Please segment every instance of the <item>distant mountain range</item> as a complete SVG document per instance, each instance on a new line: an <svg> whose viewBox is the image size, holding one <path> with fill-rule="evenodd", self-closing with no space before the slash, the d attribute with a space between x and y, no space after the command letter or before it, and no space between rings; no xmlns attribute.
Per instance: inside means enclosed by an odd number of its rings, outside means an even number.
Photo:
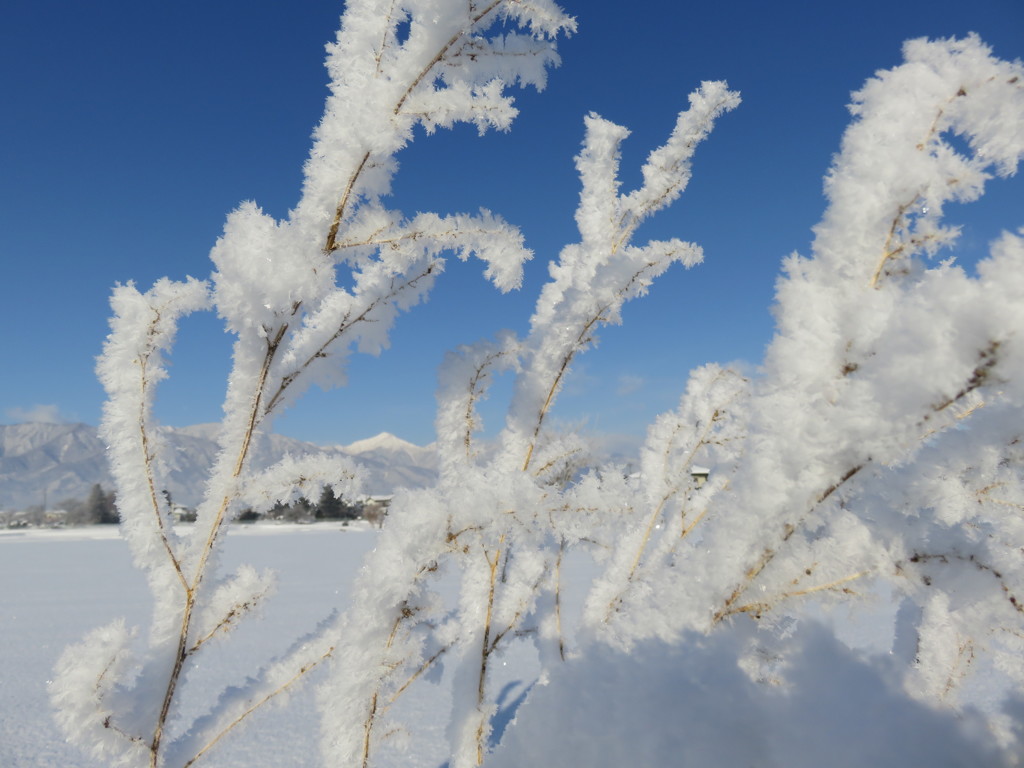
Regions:
<svg viewBox="0 0 1024 768"><path fill-rule="evenodd" d="M94 483L114 489L106 457L106 447L94 427L83 424L26 423L14 425L0 425L0 509L17 510L41 504L51 507L68 498L85 499ZM350 457L366 470L365 492L372 495L386 495L401 487L414 488L428 487L436 481L438 461L434 446L420 447L386 432L374 437L346 445L324 447L277 435L263 435L253 447L252 460L255 466L267 466L289 453L296 456L317 452ZM206 474L217 452L216 435L219 425L205 424L182 428L164 428L164 434L171 448L166 467L166 488L177 503L192 507L199 502Z"/></svg>

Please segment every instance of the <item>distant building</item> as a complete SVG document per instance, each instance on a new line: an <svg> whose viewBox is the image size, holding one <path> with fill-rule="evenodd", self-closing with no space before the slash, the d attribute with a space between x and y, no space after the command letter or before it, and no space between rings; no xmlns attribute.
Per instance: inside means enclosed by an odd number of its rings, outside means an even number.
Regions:
<svg viewBox="0 0 1024 768"><path fill-rule="evenodd" d="M197 515L195 510L178 504L171 504L171 512L175 521L179 523L192 523L196 521Z"/></svg>
<svg viewBox="0 0 1024 768"><path fill-rule="evenodd" d="M393 495L376 495L363 497L360 501L361 509L361 515L364 519L380 528L386 515L393 499Z"/></svg>
<svg viewBox="0 0 1024 768"><path fill-rule="evenodd" d="M44 524L50 527L63 527L67 524L68 512L62 509L53 509L44 511L43 518Z"/></svg>

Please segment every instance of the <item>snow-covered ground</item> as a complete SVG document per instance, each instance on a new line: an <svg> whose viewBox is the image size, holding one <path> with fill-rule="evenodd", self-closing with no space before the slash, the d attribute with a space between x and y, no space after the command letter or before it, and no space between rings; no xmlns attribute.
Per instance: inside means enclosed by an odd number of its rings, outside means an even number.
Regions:
<svg viewBox="0 0 1024 768"><path fill-rule="evenodd" d="M46 685L56 660L67 644L78 642L88 630L124 615L129 625L145 625L149 600L144 578L131 564L128 549L113 526L49 531L0 531L0 754L2 768L57 766L68 768L102 768L65 742L52 718ZM279 573L278 591L266 606L263 620L240 627L228 643L212 650L203 687L213 692L251 670L251 659L267 659L285 650L295 637L307 631L335 607L343 604L346 590L365 552L374 545L376 533L357 525L347 530L336 524L239 526L232 530L225 553L226 566L248 563L258 568L271 568ZM297 768L317 765L317 724L310 685L305 687L286 707L268 710L217 755L215 765L257 768L282 765Z"/></svg>
<svg viewBox="0 0 1024 768"><path fill-rule="evenodd" d="M885 680L884 667L866 667L824 634L811 626L799 654L809 670L831 669L827 681L801 679L803 664L795 665L796 695L753 684L736 666L738 636L710 645L696 638L685 651L646 643L626 657L600 649L555 671L551 687L537 689L515 730L504 731L538 674L537 660L529 644L519 644L499 657L494 676L499 707L491 742L503 741L489 762L498 768L527 764L673 765L684 755L698 765L822 766L833 753L844 754L845 766L887 768L912 764L975 767L1008 765L979 746L988 740L974 722L973 733L960 732L965 723L904 699ZM148 591L115 527L52 530L0 531L0 763L0 768L106 768L65 743L52 718L46 683L59 654L91 629L122 615L130 625L147 623ZM185 682L200 699L189 704L189 720L213 696L277 654L348 599L347 590L366 552L375 545L377 533L362 524L271 525L236 526L229 537L224 557L227 568L243 563L278 571L278 588L260 619L243 624L224 645L209 648L200 679ZM206 764L220 768L312 768L319 765L319 737L313 685L306 684L282 707L265 709L211 753ZM439 685L415 685L400 702L402 718L416 733L394 735L377 753L379 764L391 768L437 768L446 764L448 751L445 727L452 706L444 674ZM577 559L566 571L566 616L575 614L592 565ZM706 711L710 689L728 693L711 698L722 711ZM684 722L703 722L696 732L677 725ZM442 590L454 593L454 582Z"/></svg>
<svg viewBox="0 0 1024 768"><path fill-rule="evenodd" d="M146 627L149 596L142 574L131 565L129 550L113 525L55 530L0 530L0 750L0 767L106 768L65 742L54 721L46 687L57 658L69 644L78 643L89 630L123 616L129 626ZM227 543L223 564L229 569L242 563L278 572L278 589L265 606L262 617L242 624L226 643L210 648L199 686L209 697L255 671L258 665L281 653L332 611L347 604L347 592L366 552L375 545L376 531L361 523L347 525L321 523L310 525L255 524L233 527ZM223 768L311 768L319 765L319 720L315 709L314 692L316 677L282 706L270 708L252 718L248 726L219 746L207 764ZM406 768L437 768L448 756L445 729L451 701L445 685L424 685L402 698L403 719L415 727L416 750L410 758L399 733L390 751L384 746L379 755L383 762ZM523 647L506 655L496 673L503 713L496 720L495 741L537 672L532 651Z"/></svg>

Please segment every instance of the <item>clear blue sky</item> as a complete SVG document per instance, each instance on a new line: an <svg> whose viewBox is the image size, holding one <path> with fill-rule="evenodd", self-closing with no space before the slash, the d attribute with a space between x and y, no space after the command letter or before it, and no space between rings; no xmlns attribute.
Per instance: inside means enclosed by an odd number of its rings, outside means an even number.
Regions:
<svg viewBox="0 0 1024 768"><path fill-rule="evenodd" d="M634 129L624 151L623 174L629 188L645 155L664 139L691 89L704 79L727 79L745 100L698 151L693 182L680 201L639 232L638 238L677 236L705 247L705 265L664 276L647 299L626 307L624 327L604 330L600 346L582 357L557 409L562 419L602 433L639 435L657 413L674 407L690 369L708 360L758 362L772 331L770 303L781 257L795 250L807 252L811 228L823 211L821 181L847 122L849 94L876 70L898 64L903 39L979 33L1003 59L1024 57L1024 4L1017 0L859 0L855 2L722 2L564 0L561 5L579 20L579 33L559 45L563 61L543 93L518 92L521 114L510 133L479 137L468 127L419 139L403 154L392 206L405 211L461 212L487 207L520 226L535 256L519 295L502 296L482 280L478 263L452 264L428 303L398 321L391 349L379 358L355 358L348 387L328 393L315 390L276 423L279 433L326 444L350 442L386 430L421 444L432 440L436 369L445 350L509 327L523 333L548 260L576 236L572 219L578 187L572 160L582 137L582 117L591 110ZM0 369L0 424L38 416L97 424L104 395L92 371L107 329L109 291L114 282L132 280L144 288L161 276L209 275L208 254L230 209L248 198L279 218L298 200L302 166L326 91L322 45L333 37L342 5L336 0L215 0L73 2L69 0L7 0L0 21L0 287L5 341ZM171 381L163 386L157 415L174 426L218 420L231 341L210 316L189 320L178 338ZM952 212L964 224L963 251L975 257L1002 228L1024 226L1024 179L993 183L984 201ZM491 432L500 425L506 387L496 388L485 415Z"/></svg>

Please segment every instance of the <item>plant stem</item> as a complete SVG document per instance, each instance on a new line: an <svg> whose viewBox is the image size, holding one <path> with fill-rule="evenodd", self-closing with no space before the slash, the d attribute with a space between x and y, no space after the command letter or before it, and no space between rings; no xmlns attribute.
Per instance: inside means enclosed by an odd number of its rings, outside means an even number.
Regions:
<svg viewBox="0 0 1024 768"><path fill-rule="evenodd" d="M203 546L194 576L185 589L185 602L173 667L169 677L150 747L150 768L157 768L159 754L165 726L188 653L188 641L198 592L205 575L211 553L225 520L232 496L225 493ZM271 365L288 326L284 324L280 327L273 340L269 341L252 399L241 446L230 479L236 482L244 467L255 431L259 421L259 410Z"/></svg>
<svg viewBox="0 0 1024 768"><path fill-rule="evenodd" d="M482 765L484 756L483 743L485 724L482 709L485 698L487 674L490 654L492 650L491 643L492 616L495 594L498 564L501 559L505 535L502 534L492 560L491 556L485 549L484 554L488 562L490 573L488 594L484 629L481 647L481 658L477 694L477 710L480 720L476 735L476 765Z"/></svg>

